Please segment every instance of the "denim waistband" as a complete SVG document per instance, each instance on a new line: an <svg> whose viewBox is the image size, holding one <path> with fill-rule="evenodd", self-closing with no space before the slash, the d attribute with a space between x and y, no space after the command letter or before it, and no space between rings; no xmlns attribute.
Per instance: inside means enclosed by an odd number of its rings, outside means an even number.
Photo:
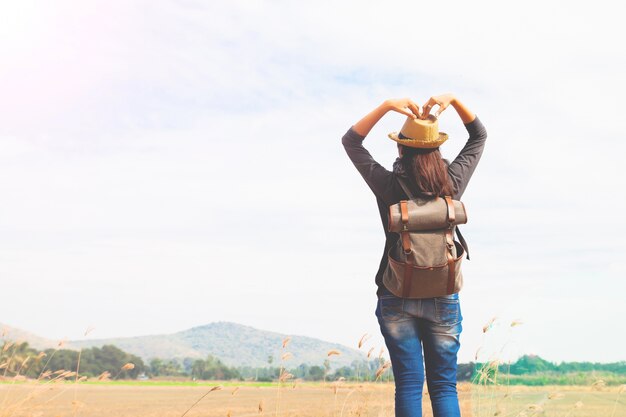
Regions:
<svg viewBox="0 0 626 417"><path fill-rule="evenodd" d="M381 294L377 296L379 298L383 296L390 296L399 298L403 297L399 297L394 294L388 289L383 285L382 287ZM439 298L458 299L460 294L456 293L452 293L454 294L445 295L437 297L431 297L434 298Z"/></svg>

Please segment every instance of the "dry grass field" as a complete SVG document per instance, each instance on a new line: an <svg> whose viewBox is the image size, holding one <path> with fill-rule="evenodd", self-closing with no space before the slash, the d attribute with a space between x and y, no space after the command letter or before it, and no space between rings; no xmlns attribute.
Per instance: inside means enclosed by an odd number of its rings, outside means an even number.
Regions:
<svg viewBox="0 0 626 417"><path fill-rule="evenodd" d="M394 388L391 382L357 384L342 383L338 385L306 383L284 384L279 388L275 386L231 385L175 385L163 386L148 384L58 384L50 385L21 383L0 385L0 417L82 416L87 417L145 417L216 416L227 417L259 416L322 417L351 416L374 417L393 416L393 398ZM458 385L463 417L511 416L600 417L626 417L626 394L617 387L584 387L562 386L535 387L515 386L486 387L474 384L465 383ZM424 416L432 416L428 395L424 395Z"/></svg>

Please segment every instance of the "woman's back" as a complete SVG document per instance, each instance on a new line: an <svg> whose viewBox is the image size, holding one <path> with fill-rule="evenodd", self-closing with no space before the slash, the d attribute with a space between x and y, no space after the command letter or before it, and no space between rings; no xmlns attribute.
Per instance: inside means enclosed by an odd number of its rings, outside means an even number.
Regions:
<svg viewBox="0 0 626 417"><path fill-rule="evenodd" d="M486 131L479 119L454 97L448 94L431 98L426 104L422 113L414 102L409 99L388 100L369 113L347 131L342 140L345 150L359 172L375 195L385 236L385 246L376 279L378 301L375 313L390 356L395 384L395 417L422 417L422 395L425 371L434 417L461 417L456 388L457 354L460 344L459 336L462 330L459 292L440 297L420 298L406 298L395 296L383 283L383 275L388 263L387 253L398 241L400 234L389 232L388 221L389 206L410 198L399 183L399 179L409 183L409 191L433 196L453 194L454 199L460 199L465 190L482 154L487 136ZM382 116L391 110L404 114L414 119L426 117L434 104L439 104L439 114L450 104L454 106L469 134L469 138L461 151L451 163L443 160L437 151L410 150L394 162L392 171L387 170L373 159L362 143L365 137ZM425 137L406 135L417 148L422 140L438 145L447 139L444 135ZM390 138L400 143L403 138L390 134ZM404 125L412 125L409 118Z"/></svg>
<svg viewBox="0 0 626 417"><path fill-rule="evenodd" d="M388 261L386 255L391 247L396 244L399 234L388 232L388 214L389 206L409 198L398 181L398 177L409 179L411 191L419 192L406 167L401 157L397 158L393 165L393 170L389 171L377 162L362 144L366 136L358 134L351 126L343 136L342 142L346 152L365 181L376 197L381 222L385 236L385 245L375 280L378 296L382 291L382 277ZM479 161L484 148L487 136L486 130L477 115L471 122L464 124L469 134L466 144L453 161L448 164L446 159L442 159L448 165L447 171L453 190L453 199L460 200Z"/></svg>

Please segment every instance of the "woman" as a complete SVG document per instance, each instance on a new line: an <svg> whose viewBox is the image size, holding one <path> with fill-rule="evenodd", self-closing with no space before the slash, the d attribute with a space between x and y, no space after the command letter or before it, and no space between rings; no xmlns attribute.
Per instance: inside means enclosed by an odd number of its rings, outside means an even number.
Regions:
<svg viewBox="0 0 626 417"><path fill-rule="evenodd" d="M434 417L451 417L460 416L460 412L456 387L457 359L462 318L458 293L442 297L415 299L397 297L384 286L382 277L388 261L387 256L388 250L395 245L400 235L388 231L388 206L409 198L398 183L398 177L405 178L413 194L427 198L437 196L452 195L454 199L460 199L481 157L487 136L486 130L480 120L451 93L432 97L424 104L422 112L416 103L409 99L390 99L385 101L350 128L342 138L342 142L348 155L376 197L386 241L379 269L376 278L378 300L375 312L390 356L395 383L395 416L400 417L422 416L422 394L425 372ZM450 105L454 107L470 135L466 144L452 163L442 158L439 148L410 148L398 143L399 156L393 164L393 171L388 170L374 160L368 151L363 147L362 142L373 127L387 112L394 111L413 118L426 119L435 105L439 105L436 118Z"/></svg>

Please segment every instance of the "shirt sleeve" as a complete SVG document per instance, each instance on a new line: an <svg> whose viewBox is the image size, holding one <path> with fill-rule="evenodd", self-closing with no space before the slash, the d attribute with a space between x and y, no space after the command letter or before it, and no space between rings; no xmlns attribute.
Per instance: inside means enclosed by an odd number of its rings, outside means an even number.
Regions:
<svg viewBox="0 0 626 417"><path fill-rule="evenodd" d="M482 155L487 137L487 133L484 126L477 116L472 122L464 124L469 134L469 138L464 146L457 156L448 167L448 173L454 185L455 191L455 199L460 199L465 190L474 171Z"/></svg>
<svg viewBox="0 0 626 417"><path fill-rule="evenodd" d="M374 194L385 201L389 200L387 195L391 190L391 184L393 176L392 172L388 170L377 162L363 145L364 136L359 135L351 126L342 138L342 143L349 157Z"/></svg>

